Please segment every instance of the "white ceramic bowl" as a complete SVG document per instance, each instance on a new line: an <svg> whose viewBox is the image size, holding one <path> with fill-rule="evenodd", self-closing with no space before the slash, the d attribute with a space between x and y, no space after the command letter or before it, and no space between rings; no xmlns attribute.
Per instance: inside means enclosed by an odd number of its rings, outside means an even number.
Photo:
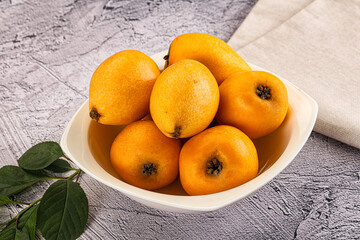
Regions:
<svg viewBox="0 0 360 240"><path fill-rule="evenodd" d="M109 152L111 144L116 135L123 127L102 125L90 120L88 112L88 100L80 107L71 120L65 130L61 140L61 145L64 151L74 162L78 167L97 180L117 190L131 198L145 205L163 210L178 212L200 212L216 210L244 198L270 181L282 171L296 156L307 140L315 124L318 108L317 103L308 95L285 79L280 78L284 83L288 91L289 103L290 107L286 119L278 129L270 135L254 141L258 152L260 165L258 177L238 187L218 193L200 196L188 196L182 188L179 179L170 185L159 190L155 191L144 190L122 181L112 167L109 158ZM167 52L162 52L152 57L161 69L164 63L163 57ZM254 65L250 65L253 70L264 70Z"/></svg>

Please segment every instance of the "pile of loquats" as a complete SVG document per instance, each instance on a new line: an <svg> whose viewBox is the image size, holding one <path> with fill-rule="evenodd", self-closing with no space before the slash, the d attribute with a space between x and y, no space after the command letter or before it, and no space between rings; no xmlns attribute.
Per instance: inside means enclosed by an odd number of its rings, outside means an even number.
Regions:
<svg viewBox="0 0 360 240"><path fill-rule="evenodd" d="M165 58L165 69L161 72L153 60L142 52L131 50L122 51L108 58L98 66L91 79L89 97L89 109L91 118L101 124L112 125L127 125L117 136L111 146L110 155L112 165L123 180L135 186L150 190L161 188L173 182L179 174L182 187L190 195L199 195L215 193L236 187L256 177L258 172L259 164L257 152L252 140L269 134L278 128L284 120L288 110L288 97L286 87L277 77L267 72L251 70L247 63L225 42L211 35L199 33L189 33L178 36L173 41Z"/></svg>

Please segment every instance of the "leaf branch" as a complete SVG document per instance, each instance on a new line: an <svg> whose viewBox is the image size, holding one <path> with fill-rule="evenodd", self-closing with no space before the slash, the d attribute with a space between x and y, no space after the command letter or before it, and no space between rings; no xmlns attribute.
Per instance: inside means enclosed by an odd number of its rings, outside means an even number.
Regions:
<svg viewBox="0 0 360 240"><path fill-rule="evenodd" d="M29 204L29 206L25 208L17 214L17 215L6 222L0 224L0 229L4 226L8 224L14 220L16 220L17 221L21 216L23 214L34 205L39 202L42 198L41 198L39 199L38 199L35 201Z"/></svg>

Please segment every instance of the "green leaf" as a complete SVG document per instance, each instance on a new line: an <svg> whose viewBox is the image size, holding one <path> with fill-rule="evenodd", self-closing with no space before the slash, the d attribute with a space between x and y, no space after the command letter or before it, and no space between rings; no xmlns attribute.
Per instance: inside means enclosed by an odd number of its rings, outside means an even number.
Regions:
<svg viewBox="0 0 360 240"><path fill-rule="evenodd" d="M15 220L14 220L8 224L0 233L0 239L3 240L13 240L15 238L16 230L15 224Z"/></svg>
<svg viewBox="0 0 360 240"><path fill-rule="evenodd" d="M47 176L38 174L37 175L27 172L19 167L15 166L5 166L1 168L0 169L0 195L3 196L11 196L36 183L47 178Z"/></svg>
<svg viewBox="0 0 360 240"><path fill-rule="evenodd" d="M26 239L34 240L36 231L35 232L36 224L36 215L38 208L39 205L34 205L21 215L18 221L17 230L15 224L15 220L11 221L0 233L0 239L3 240Z"/></svg>
<svg viewBox="0 0 360 240"><path fill-rule="evenodd" d="M30 240L34 240L35 238L36 231L37 213L39 205L35 205L30 208L21 216L19 221L18 224L18 229L20 229L24 232L26 233Z"/></svg>
<svg viewBox="0 0 360 240"><path fill-rule="evenodd" d="M51 171L57 173L64 173L69 171L73 169L69 163L65 160L61 159L57 159L57 160L52 163L52 164L45 168L45 170Z"/></svg>
<svg viewBox="0 0 360 240"><path fill-rule="evenodd" d="M15 230L15 235L14 239L17 240L29 240L29 236L24 232L23 232L18 229Z"/></svg>
<svg viewBox="0 0 360 240"><path fill-rule="evenodd" d="M43 142L34 146L29 149L22 155L18 161L20 167L27 170L38 170L43 169L47 167L62 156L64 155L62 150L59 144L55 142Z"/></svg>
<svg viewBox="0 0 360 240"><path fill-rule="evenodd" d="M88 201L84 192L78 183L75 183L70 180L59 180L52 184L44 194L39 206L37 224L40 231L47 240L60 240L65 239L70 240L75 239L81 235L84 230L88 216Z"/></svg>
<svg viewBox="0 0 360 240"><path fill-rule="evenodd" d="M8 198L10 197L4 196L0 196L0 206L8 204L17 203L15 202L10 199Z"/></svg>

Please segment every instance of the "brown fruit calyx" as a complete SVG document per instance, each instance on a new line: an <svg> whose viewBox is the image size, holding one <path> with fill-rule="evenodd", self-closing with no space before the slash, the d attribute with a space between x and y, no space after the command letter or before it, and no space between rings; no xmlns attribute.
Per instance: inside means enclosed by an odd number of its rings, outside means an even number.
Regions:
<svg viewBox="0 0 360 240"><path fill-rule="evenodd" d="M206 172L208 175L217 176L219 175L223 168L222 162L216 157L212 157L206 164Z"/></svg>
<svg viewBox="0 0 360 240"><path fill-rule="evenodd" d="M169 54L170 56L171 43L168 51L168 54L163 57L163 58L165 61L164 69L166 69L169 65L169 56L170 58Z"/></svg>
<svg viewBox="0 0 360 240"><path fill-rule="evenodd" d="M180 126L176 126L174 130L174 132L170 133L170 137L171 136L175 138L178 138L181 134L181 127Z"/></svg>
<svg viewBox="0 0 360 240"><path fill-rule="evenodd" d="M142 169L141 169L143 174L146 176L150 176L157 173L157 169L155 165L155 164L148 162L150 163L147 163L143 164Z"/></svg>
<svg viewBox="0 0 360 240"><path fill-rule="evenodd" d="M169 55L165 55L163 58L165 61L164 69L166 69L169 65Z"/></svg>
<svg viewBox="0 0 360 240"><path fill-rule="evenodd" d="M92 107L92 109L89 114L90 118L91 118L98 122L101 116L94 107L93 109Z"/></svg>
<svg viewBox="0 0 360 240"><path fill-rule="evenodd" d="M260 85L257 86L256 92L257 96L258 96L262 99L265 100L269 100L271 97L271 92L270 94L271 89L269 87L265 86L264 86L260 84Z"/></svg>

